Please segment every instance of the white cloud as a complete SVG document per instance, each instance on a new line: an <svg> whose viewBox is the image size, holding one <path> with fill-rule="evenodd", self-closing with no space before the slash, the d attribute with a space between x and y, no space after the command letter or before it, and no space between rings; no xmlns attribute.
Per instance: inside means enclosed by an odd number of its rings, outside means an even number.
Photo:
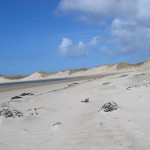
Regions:
<svg viewBox="0 0 150 150"><path fill-rule="evenodd" d="M62 41L61 45L60 46L61 49L65 49L71 45L72 45L72 41L71 40L67 38L63 38Z"/></svg>
<svg viewBox="0 0 150 150"><path fill-rule="evenodd" d="M69 52L69 47L73 46L72 45L72 41L71 40L67 38L63 38L61 43L59 47L60 52L62 57L66 57L66 56Z"/></svg>
<svg viewBox="0 0 150 150"><path fill-rule="evenodd" d="M85 43L81 41L77 42L79 43L75 45L76 44L73 44L72 40L67 38L62 38L61 45L60 43L59 50L59 55L63 58L74 58L85 57L89 55L91 50L95 47L100 43L100 37L92 37L94 38L90 41L86 43Z"/></svg>
<svg viewBox="0 0 150 150"><path fill-rule="evenodd" d="M58 10L62 12L70 14L72 12L76 12L79 19L80 18L82 20L92 20L93 22L100 23L104 20L107 19L117 16L127 16L127 17L136 12L136 8L134 7L137 2L137 0L61 0L58 7Z"/></svg>
<svg viewBox="0 0 150 150"><path fill-rule="evenodd" d="M90 42L90 45L95 46L99 43L100 43L101 39L100 37L96 36L94 37L93 38Z"/></svg>
<svg viewBox="0 0 150 150"><path fill-rule="evenodd" d="M111 31L110 35L112 39L110 42L111 42L118 46L114 48L116 49L111 48L115 51L116 51L129 54L144 55L149 55L150 57L150 28L146 27L143 27L139 25L135 22L130 21L132 22L122 21L117 19L115 20L114 20L111 26Z"/></svg>
<svg viewBox="0 0 150 150"><path fill-rule="evenodd" d="M150 12L149 14L150 6L150 0L138 0L137 9L136 18L137 22L138 22L143 25L150 26Z"/></svg>
<svg viewBox="0 0 150 150"><path fill-rule="evenodd" d="M76 15L79 19L87 22L91 22L92 21L96 23L100 23L111 19L112 20L115 18L122 18L130 20L134 20L139 23L146 24L150 25L150 15L149 11L150 7L150 0L81 0L61 0L58 6L58 11L63 12L70 15L72 12L73 16L76 12Z"/></svg>
<svg viewBox="0 0 150 150"><path fill-rule="evenodd" d="M63 12L69 15L73 15L74 17L86 22L95 23L99 25L104 22L107 24L107 29L109 29L109 32L107 32L107 39L105 36L105 41L106 39L108 40L104 42L104 40L102 36L100 40L106 44L102 46L102 50L105 46L105 50L114 51L120 53L126 54L149 55L150 58L150 12L149 14L150 6L150 0L61 0L59 4L58 9L61 12ZM95 43L96 44L97 39L93 39L93 41L91 41L91 45ZM112 45L112 47L109 46Z"/></svg>

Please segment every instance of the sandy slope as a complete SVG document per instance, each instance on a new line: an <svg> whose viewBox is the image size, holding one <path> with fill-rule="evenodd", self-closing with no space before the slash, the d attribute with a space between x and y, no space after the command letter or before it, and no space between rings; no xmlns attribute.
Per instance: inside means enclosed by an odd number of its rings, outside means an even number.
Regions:
<svg viewBox="0 0 150 150"><path fill-rule="evenodd" d="M150 142L150 111L149 107L150 103L149 99L150 95L150 70L148 69L143 71L136 71L128 73L128 76L122 76L123 74L114 75L101 79L97 79L79 82L76 84L64 83L59 85L54 85L34 88L30 89L6 92L0 93L1 100L0 101L1 106L0 108L2 111L2 105L4 107L16 109L22 112L25 116L18 118L8 118L0 117L0 149L5 150L27 150L25 149L34 150L88 150L149 150ZM118 103L119 109L115 111L107 113L108 112L98 111L101 109L102 105L111 101ZM14 96L19 95L24 92L31 92L36 95L30 96L26 96L23 98L16 100L9 100ZM88 103L81 103L85 98L89 98L90 102ZM106 82L111 82L107 86L102 84Z"/></svg>
<svg viewBox="0 0 150 150"><path fill-rule="evenodd" d="M0 83L5 83L10 82L12 81L3 77L0 77Z"/></svg>
<svg viewBox="0 0 150 150"><path fill-rule="evenodd" d="M57 73L54 74L42 72L36 72L32 74L31 75L21 79L15 80L8 79L4 77L0 77L0 83L16 82L25 81L39 80L50 79L60 78L73 77L87 76L92 75L106 74L111 73L120 73L133 71L138 70L142 70L146 68L150 68L150 60L148 60L142 63L136 64L120 63L113 65L104 65L97 67L95 67L91 69L81 69L74 71L75 72L70 74L70 71L70 70L65 71L61 71ZM73 70L71 71L72 72L73 72Z"/></svg>

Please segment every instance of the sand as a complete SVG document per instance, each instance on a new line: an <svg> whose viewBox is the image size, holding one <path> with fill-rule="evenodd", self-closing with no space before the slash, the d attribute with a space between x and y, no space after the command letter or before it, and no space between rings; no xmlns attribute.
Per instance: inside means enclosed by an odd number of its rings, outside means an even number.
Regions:
<svg viewBox="0 0 150 150"><path fill-rule="evenodd" d="M40 72L36 72L30 75L20 79L15 79L12 77L7 78L7 76L1 76L0 79L0 83L20 82L28 81L41 80L51 79L66 78L72 78L79 77L92 76L99 75L110 74L114 73L113 74L126 72L130 72L134 71L143 70L146 68L150 68L150 60L148 60L142 63L135 64L121 63L116 64L112 65L104 65L97 67L96 67L89 69L81 69L73 70L61 71L57 73L53 73ZM13 78L13 80L11 79L9 78Z"/></svg>
<svg viewBox="0 0 150 150"><path fill-rule="evenodd" d="M86 79L81 81L61 83L23 89L1 92L0 95L0 110L5 109L15 109L23 113L23 117L7 118L0 116L0 149L3 150L50 150L125 150L149 150L150 142L150 108L149 110L150 103L149 99L150 95L150 69L145 69L143 70L135 71L113 75L102 78ZM101 108L106 102L116 102L119 108L111 112L104 112ZM33 95L25 96L19 99L11 100L12 97L17 96L25 92L29 92L35 94ZM90 99L88 103L81 102L88 98Z"/></svg>

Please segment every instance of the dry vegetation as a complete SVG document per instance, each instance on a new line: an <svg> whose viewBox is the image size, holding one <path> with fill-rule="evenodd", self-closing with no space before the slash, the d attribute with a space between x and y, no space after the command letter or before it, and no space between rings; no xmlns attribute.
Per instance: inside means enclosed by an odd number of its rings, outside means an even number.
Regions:
<svg viewBox="0 0 150 150"><path fill-rule="evenodd" d="M39 72L41 75L41 77L46 77L54 74L55 73L50 73L41 71Z"/></svg>
<svg viewBox="0 0 150 150"><path fill-rule="evenodd" d="M85 71L89 70L86 68L80 68L82 69L77 69L71 70L69 71L69 75L71 75L77 72Z"/></svg>
<svg viewBox="0 0 150 150"><path fill-rule="evenodd" d="M0 77L4 77L5 79L9 79L14 80L21 79L26 77L28 76L18 75L14 76L10 76L0 75Z"/></svg>
<svg viewBox="0 0 150 150"><path fill-rule="evenodd" d="M116 66L117 70L125 69L134 68L132 67L136 68L134 67L139 67L144 63L142 62L140 63L135 64L123 63L118 63Z"/></svg>

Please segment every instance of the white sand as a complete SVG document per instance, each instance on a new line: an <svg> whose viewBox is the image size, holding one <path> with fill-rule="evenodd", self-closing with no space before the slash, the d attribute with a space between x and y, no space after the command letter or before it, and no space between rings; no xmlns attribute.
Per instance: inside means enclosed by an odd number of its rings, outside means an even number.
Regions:
<svg viewBox="0 0 150 150"><path fill-rule="evenodd" d="M5 105L9 108L16 109L23 112L24 116L20 118L8 118L0 117L0 150L149 150L150 142L150 108L149 110L150 102L150 68L142 71L127 72L128 76L120 77L125 74L119 74L98 79L87 81L78 82L79 84L67 87L68 83L62 83L57 85L53 85L21 90L0 93L0 104L4 106ZM107 113L102 111L98 112L101 109L102 105L111 101L118 103L119 109L115 111ZM31 96L27 96L21 99L10 101L11 97L18 95L24 92L31 92L36 95ZM81 103L85 98L89 98L90 102L88 103ZM111 82L107 85L103 85L104 82ZM39 108L35 112L34 108ZM58 125L53 126L56 122ZM58 89L58 91L53 91Z"/></svg>
<svg viewBox="0 0 150 150"><path fill-rule="evenodd" d="M5 83L10 82L12 81L3 77L0 77L0 83Z"/></svg>
<svg viewBox="0 0 150 150"><path fill-rule="evenodd" d="M18 80L23 81L27 81L34 80L38 80L42 79L42 77L41 73L37 72L36 72L32 74L31 75L21 79Z"/></svg>

